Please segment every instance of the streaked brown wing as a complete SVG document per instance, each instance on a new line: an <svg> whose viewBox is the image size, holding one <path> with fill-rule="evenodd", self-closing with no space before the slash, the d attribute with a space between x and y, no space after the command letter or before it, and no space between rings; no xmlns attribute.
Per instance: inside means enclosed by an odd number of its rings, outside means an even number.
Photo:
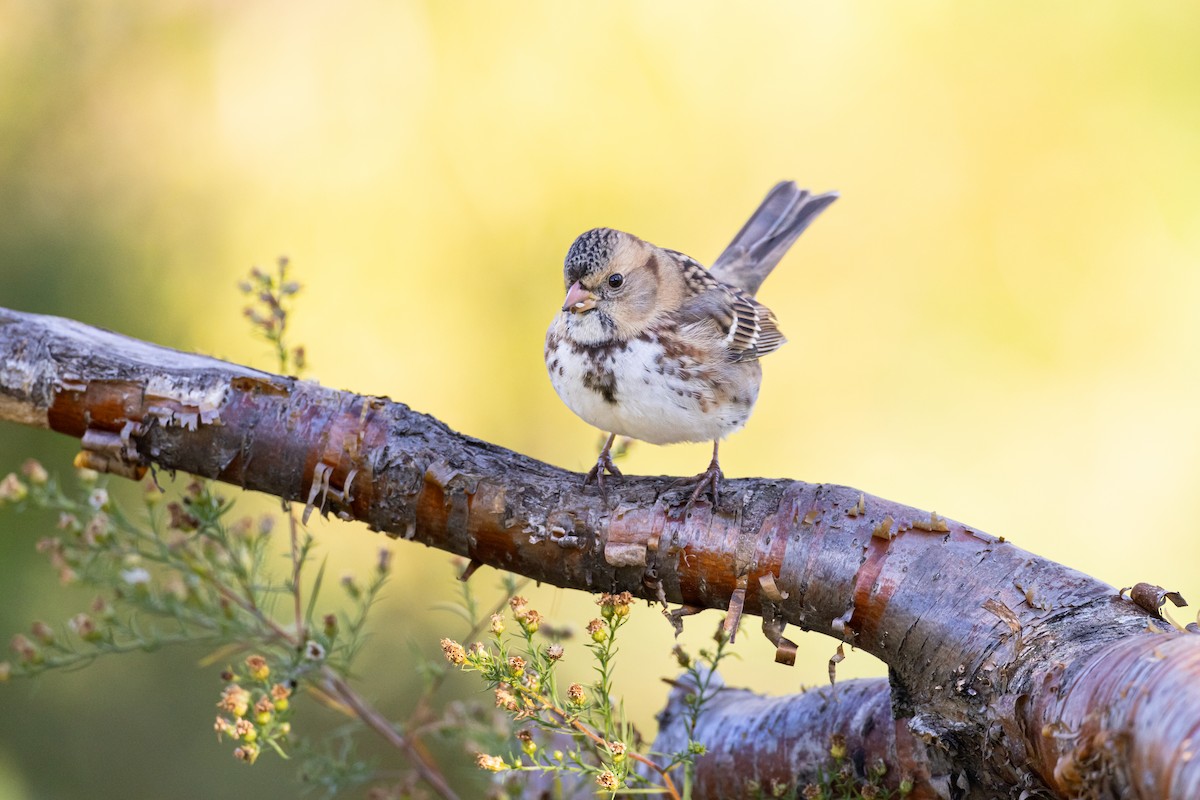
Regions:
<svg viewBox="0 0 1200 800"><path fill-rule="evenodd" d="M774 314L767 308L739 289L721 282L695 260L675 251L666 251L681 263L691 296L679 310L679 319L682 324L712 324L722 338L729 360L735 362L754 360L779 348L787 340L778 329Z"/></svg>
<svg viewBox="0 0 1200 800"><path fill-rule="evenodd" d="M747 361L757 359L777 349L787 341L778 328L775 316L770 310L739 290L729 287L732 298L731 304L735 321L731 330L731 340L728 346L733 361Z"/></svg>

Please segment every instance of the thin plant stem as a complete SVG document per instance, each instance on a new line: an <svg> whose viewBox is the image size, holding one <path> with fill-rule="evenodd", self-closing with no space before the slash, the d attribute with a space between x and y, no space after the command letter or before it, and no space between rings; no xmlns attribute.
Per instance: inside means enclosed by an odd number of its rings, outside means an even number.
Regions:
<svg viewBox="0 0 1200 800"><path fill-rule="evenodd" d="M298 538L298 526L291 503L285 503L285 509L289 523L290 545L290 552L292 564L292 592L294 604L295 625L298 639L303 640L307 638L302 609L301 586L300 582L303 560L300 556Z"/></svg>
<svg viewBox="0 0 1200 800"><path fill-rule="evenodd" d="M391 723L377 711L366 703L331 667L323 666L322 674L333 694L353 710L360 719L392 746L406 753L417 770L425 781L445 800L458 800L458 797L429 757L413 740L397 731Z"/></svg>

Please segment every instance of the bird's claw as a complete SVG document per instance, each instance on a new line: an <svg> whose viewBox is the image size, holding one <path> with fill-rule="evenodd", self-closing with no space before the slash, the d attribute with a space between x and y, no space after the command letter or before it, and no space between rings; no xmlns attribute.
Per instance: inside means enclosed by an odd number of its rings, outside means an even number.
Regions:
<svg viewBox="0 0 1200 800"><path fill-rule="evenodd" d="M720 483L725 479L718 462L714 459L705 472L690 478L683 478L676 481L671 485L671 489L683 488L690 485L693 487L688 500L684 507L684 513L688 512L708 487L714 509L719 504L720 496Z"/></svg>
<svg viewBox="0 0 1200 800"><path fill-rule="evenodd" d="M606 472L615 477L622 477L622 473L613 462L610 454L606 448L599 456L596 463L586 475L584 481L585 486L594 480L600 490L602 496L607 500L607 488L605 478Z"/></svg>

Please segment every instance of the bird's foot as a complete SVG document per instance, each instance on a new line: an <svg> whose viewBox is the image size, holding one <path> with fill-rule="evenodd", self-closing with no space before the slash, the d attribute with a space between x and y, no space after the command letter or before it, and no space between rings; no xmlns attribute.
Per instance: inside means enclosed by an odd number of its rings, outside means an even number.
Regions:
<svg viewBox="0 0 1200 800"><path fill-rule="evenodd" d="M600 454L596 463L586 475L584 481L585 486L594 481L600 490L602 496L607 502L607 489L605 477L605 472L615 477L621 477L623 473L614 465L608 446Z"/></svg>
<svg viewBox="0 0 1200 800"><path fill-rule="evenodd" d="M714 509L719 503L720 497L720 484L725 478L715 457L705 472L693 477L680 479L673 483L671 487L673 489L691 486L692 490L688 500L684 507L684 514L689 510L708 488L712 501Z"/></svg>

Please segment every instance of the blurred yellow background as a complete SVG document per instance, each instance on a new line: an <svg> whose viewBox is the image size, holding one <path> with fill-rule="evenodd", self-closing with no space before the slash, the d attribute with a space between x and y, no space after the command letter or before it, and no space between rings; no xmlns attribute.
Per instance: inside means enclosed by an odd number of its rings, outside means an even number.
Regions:
<svg viewBox="0 0 1200 800"><path fill-rule="evenodd" d="M576 233L599 224L619 227L710 262L773 183L783 177L843 196L804 236L761 292L791 343L764 362L765 383L755 417L721 449L725 472L841 483L959 519L1120 586L1147 580L1200 597L1200 546L1192 511L1200 468L1200 4L1173 2L1137 5L772 3L525 3L65 2L0 1L0 304L72 317L146 339L269 367L267 349L248 335L235 283L249 268L288 253L304 287L293 329L321 383L399 399L467 433L575 470L591 464L599 436L560 404L544 374L541 337L562 300L561 259ZM193 668L200 654L139 656L0 690L0 797L295 796L287 764L240 768L209 735L217 678ZM429 654L458 622L425 610L455 588L442 553L395 544L399 574L379 615L366 692L399 715L415 683L409 639ZM41 521L0 514L0 636L76 608L32 554ZM648 732L674 669L667 623L641 610L617 682ZM750 620L726 679L779 694L824 681L832 640L806 636L796 669L779 668ZM0 475L32 453L65 471L73 446L59 436L0 426ZM622 464L633 473L695 474L707 463L707 446L640 446ZM341 570L370 562L382 539L353 524L320 524L317 534ZM594 612L589 600L546 587L531 594L542 612L583 625ZM884 674L869 656L851 653L839 675ZM719 618L714 612L689 623L688 641L701 643ZM471 694L475 685L463 677L448 694Z"/></svg>

